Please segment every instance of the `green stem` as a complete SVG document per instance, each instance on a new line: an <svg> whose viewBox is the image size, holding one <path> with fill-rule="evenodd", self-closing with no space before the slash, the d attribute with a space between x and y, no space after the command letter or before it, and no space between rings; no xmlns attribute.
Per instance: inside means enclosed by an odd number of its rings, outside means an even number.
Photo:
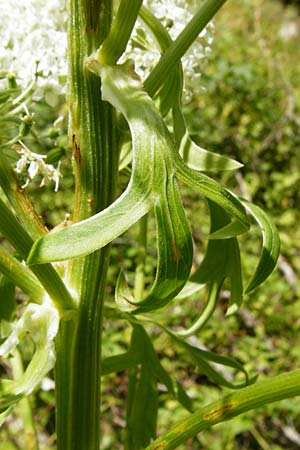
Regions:
<svg viewBox="0 0 300 450"><path fill-rule="evenodd" d="M116 134L115 112L109 104L101 101L101 80L85 68L86 58L98 49L108 34L112 15L112 0L69 0L69 48L68 52L69 64L69 101L71 122L70 128L73 145L75 184L75 200L73 221L77 222L87 218L106 208L114 199L118 169L118 154ZM57 450L99 450L100 434L100 397L102 309L110 249L106 247L88 256L69 261L68 268L69 284L76 293L78 300L78 315L71 320L61 322L60 328L56 341L56 352L57 360L55 370L57 405L56 417L57 429Z"/></svg>
<svg viewBox="0 0 300 450"><path fill-rule="evenodd" d="M205 0L197 12L172 44L170 45L162 56L159 62L147 78L144 84L145 89L152 98L166 78L168 73L186 52L201 32L222 6L226 0Z"/></svg>
<svg viewBox="0 0 300 450"><path fill-rule="evenodd" d="M17 260L8 252L2 247L0 247L0 272L10 279L14 284L23 290L23 292L27 294L31 300L40 303L45 293L43 288L31 271L21 263Z"/></svg>
<svg viewBox="0 0 300 450"><path fill-rule="evenodd" d="M46 230L42 223L33 206L27 196L25 191L20 187L18 179L15 173L4 154L4 148L0 152L0 182L3 190L17 214L18 216L33 239L36 239L46 232Z"/></svg>
<svg viewBox="0 0 300 450"><path fill-rule="evenodd" d="M205 325L211 317L215 310L218 300L219 293L221 288L222 284L218 279L217 281L211 282L209 288L209 292L207 301L204 307L199 316L195 321L188 329L178 332L177 334L182 337L188 337L194 335L200 331Z"/></svg>
<svg viewBox="0 0 300 450"><path fill-rule="evenodd" d="M54 268L50 263L38 266L31 266L31 270L39 280L47 292L62 316L70 310L74 309L74 300L60 277ZM3 235L18 252L25 261L33 244L33 240L14 215L2 200L0 198L0 231Z"/></svg>
<svg viewBox="0 0 300 450"><path fill-rule="evenodd" d="M182 421L165 433L145 449L147 450L171 450L176 448L190 438L218 423L231 419L247 411L263 407L269 403L300 395L300 370L296 370L276 376L242 389L230 394L215 402L192 414L186 419Z"/></svg>
<svg viewBox="0 0 300 450"><path fill-rule="evenodd" d="M128 4L128 0L121 0L116 16L113 22L108 36L103 43L103 44L97 55L97 59L104 64L111 65L115 65L125 50L137 18L140 8L142 4L142 0L130 0L130 7Z"/></svg>

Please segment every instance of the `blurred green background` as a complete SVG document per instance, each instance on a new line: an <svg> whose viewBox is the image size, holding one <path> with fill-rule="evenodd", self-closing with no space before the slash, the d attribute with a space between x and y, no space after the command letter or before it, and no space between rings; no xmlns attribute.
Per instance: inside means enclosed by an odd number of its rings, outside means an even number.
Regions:
<svg viewBox="0 0 300 450"><path fill-rule="evenodd" d="M193 342L220 354L233 356L243 363L250 373L257 373L261 376L274 375L299 367L300 295L299 275L300 269L300 77L299 52L300 32L299 1L259 0L229 0L218 14L215 21L215 36L201 80L202 91L184 107L189 129L194 140L204 148L233 157L243 163L244 167L235 174L229 173L218 175L219 180L239 194L254 201L271 215L277 225L281 239L281 254L277 268L270 278L258 289L246 297L243 306L235 316L225 317L226 303L229 295L225 288L221 294L219 305L213 317L201 333ZM292 399L242 415L229 423L221 424L187 443L179 449L238 450L300 449L300 399ZM34 105L36 131L42 138L42 142L32 141L35 150L47 152L53 148L63 148L67 157L63 159L61 169L63 176L58 193L54 194L52 186L38 189L38 181L30 186L32 198L49 227L60 223L67 213L71 213L73 181L67 135L67 122L65 117L58 135L53 135L53 121L61 114L66 117L64 98L51 90ZM194 402L195 409L220 397L222 391L201 374L196 373L192 365L177 348L173 348L165 337L153 330L153 343L165 368L180 381ZM102 450L122 449L122 434L124 429L127 374L123 372L105 377L103 388L103 435ZM41 450L55 449L54 414L55 403L50 374L48 382L32 397ZM107 297L111 301L117 276L121 266L133 275L137 262L136 237L138 229L134 228L115 242L112 248ZM194 263L199 263L205 247L205 234L208 226L205 203L199 196L183 189L184 199L198 252ZM131 330L125 324L108 321L104 323L104 357L127 350ZM163 320L165 313L171 326L188 325L203 305L204 294L181 302L156 316ZM22 441L22 426L17 409L0 432L0 450L26 450ZM161 388L159 394L160 410L158 431L162 432L188 414ZM259 252L260 240L258 231L253 227L251 240L240 239L243 255L243 269L246 277L253 273ZM152 281L155 268L156 248L150 232L145 280ZM128 181L126 170L120 177L120 191ZM30 357L30 349L23 347L24 358ZM150 230L153 225L150 216Z"/></svg>

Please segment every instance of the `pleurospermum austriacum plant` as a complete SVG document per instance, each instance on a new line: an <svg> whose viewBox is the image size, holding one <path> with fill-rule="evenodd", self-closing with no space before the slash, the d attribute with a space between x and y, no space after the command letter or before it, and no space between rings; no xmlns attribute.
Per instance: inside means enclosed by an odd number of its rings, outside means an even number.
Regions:
<svg viewBox="0 0 300 450"><path fill-rule="evenodd" d="M224 281L230 278L231 292L228 313L237 312L244 294L254 289L267 278L275 266L279 251L278 234L270 218L258 207L240 198L203 172L239 169L240 163L200 148L190 139L182 111L184 75L181 61L226 0L206 0L190 9L193 13L176 37L169 34L176 18L161 17L153 2L119 0L116 5L110 0L69 0L68 55L68 99L70 111L70 138L72 142L75 185L74 211L71 224L65 224L48 233L27 197L26 190L7 158L7 150L24 136L23 120L18 136L1 144L0 155L0 231L5 243L0 250L2 331L0 353L6 359L9 375L1 380L0 418L3 423L18 402L27 398L53 367L55 376L57 450L98 450L100 441L100 374L128 369L129 377L124 448L130 450L146 449L151 450L174 449L191 437L217 423L272 401L300 394L300 371L295 371L256 383L239 362L192 346L185 338L199 332L213 314ZM162 366L152 344L150 330L154 327L160 330L188 355L200 372L217 384L236 390L214 403L206 405L160 437L156 436L158 401L157 384L164 384L169 393L192 412L191 402L184 390ZM158 261L152 288L144 294L143 262L139 265L134 292L128 286L125 275L121 270L115 290L115 303L103 301L111 242L139 221L142 235L147 234L147 213L154 211L156 224ZM211 225L206 253L199 267L192 271L193 243L177 183L183 183L206 198ZM198 291L207 285L208 297L203 311L187 330L172 330L150 313L159 309L163 318L165 306ZM248 231L251 218L259 225L262 235L262 252L256 269L247 287L243 286L238 236ZM132 330L128 351L101 361L101 333L103 320L128 322ZM139 22L129 46L141 46L140 40L150 35L161 56L151 71L137 74L127 46L138 18ZM15 90L9 87L1 93L1 104L7 120L15 120L26 93L16 103ZM17 344L29 333L35 345L34 355L23 372ZM131 171L130 181L124 192L116 199L116 186L120 162ZM226 379L213 363L227 366L244 375L245 382ZM15 286L19 287L29 298L15 314ZM145 257L145 247L141 238L141 256ZM35 156L27 154L29 167ZM193 2L179 2L177 6L189 5ZM31 442L32 448L38 448L38 441Z"/></svg>

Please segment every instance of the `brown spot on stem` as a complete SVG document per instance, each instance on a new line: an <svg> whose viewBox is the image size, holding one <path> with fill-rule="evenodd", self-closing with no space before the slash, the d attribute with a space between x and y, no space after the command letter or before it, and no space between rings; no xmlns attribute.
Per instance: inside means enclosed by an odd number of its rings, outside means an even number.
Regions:
<svg viewBox="0 0 300 450"><path fill-rule="evenodd" d="M72 136L73 148L74 159L78 165L81 163L81 157L80 148L78 144L77 143L76 136L74 133Z"/></svg>
<svg viewBox="0 0 300 450"><path fill-rule="evenodd" d="M221 407L213 410L205 414L204 417L205 420L213 420L218 419L225 415L228 411L232 409L235 405L234 403L228 403Z"/></svg>
<svg viewBox="0 0 300 450"><path fill-rule="evenodd" d="M166 447L166 443L162 442L163 443L157 444L154 448L153 446L153 450L164 450L168 447Z"/></svg>

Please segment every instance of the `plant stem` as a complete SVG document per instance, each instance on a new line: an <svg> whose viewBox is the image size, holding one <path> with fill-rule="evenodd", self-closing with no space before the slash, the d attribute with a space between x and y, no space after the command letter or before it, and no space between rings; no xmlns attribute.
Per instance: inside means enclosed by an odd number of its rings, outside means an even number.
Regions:
<svg viewBox="0 0 300 450"><path fill-rule="evenodd" d="M128 5L128 0L121 0L116 16L112 24L109 35L98 52L97 58L104 64L111 65L116 64L118 60L125 50L142 4L142 0L131 0L129 8Z"/></svg>
<svg viewBox="0 0 300 450"><path fill-rule="evenodd" d="M101 80L85 68L86 58L98 48L109 32L112 12L112 0L69 0L69 100L71 124L70 128L73 145L75 184L75 200L73 221L77 222L93 215L107 207L114 199L118 167L118 155L114 109L107 103L101 102ZM109 249L106 247L88 256L70 261L68 265L68 283L76 293L78 301L78 315L71 320L62 322L56 341L57 361L55 369L57 404L57 450L99 450L100 434L100 375L102 308L108 263Z"/></svg>
<svg viewBox="0 0 300 450"><path fill-rule="evenodd" d="M33 302L41 302L43 298L45 293L43 288L36 278L28 268L18 261L7 251L1 247L0 250L0 272L10 279L12 282L23 290L23 292L27 294Z"/></svg>
<svg viewBox="0 0 300 450"><path fill-rule="evenodd" d="M74 301L61 278L51 264L44 264L39 266L33 265L31 269L46 290L57 309L60 311L61 317L68 310L73 310L74 306ZM31 237L19 222L15 216L2 200L0 198L0 232L14 247L22 258L26 260L28 256L30 249L33 245L33 241Z"/></svg>
<svg viewBox="0 0 300 450"><path fill-rule="evenodd" d="M174 42L170 45L162 56L156 67L155 67L146 80L144 84L145 89L152 98L166 78L168 73L186 52L200 33L226 1L227 0L206 0L201 5L199 9Z"/></svg>
<svg viewBox="0 0 300 450"><path fill-rule="evenodd" d="M47 231L46 230L42 223L29 199L26 194L26 191L21 188L17 177L9 162L4 154L4 148L0 152L0 182L2 188L18 216L33 239L38 238Z"/></svg>
<svg viewBox="0 0 300 450"><path fill-rule="evenodd" d="M242 389L230 394L192 414L186 419L180 422L148 446L145 450L171 450L176 448L190 438L218 423L231 419L247 411L265 406L266 404L300 395L300 370L296 370L276 376Z"/></svg>

